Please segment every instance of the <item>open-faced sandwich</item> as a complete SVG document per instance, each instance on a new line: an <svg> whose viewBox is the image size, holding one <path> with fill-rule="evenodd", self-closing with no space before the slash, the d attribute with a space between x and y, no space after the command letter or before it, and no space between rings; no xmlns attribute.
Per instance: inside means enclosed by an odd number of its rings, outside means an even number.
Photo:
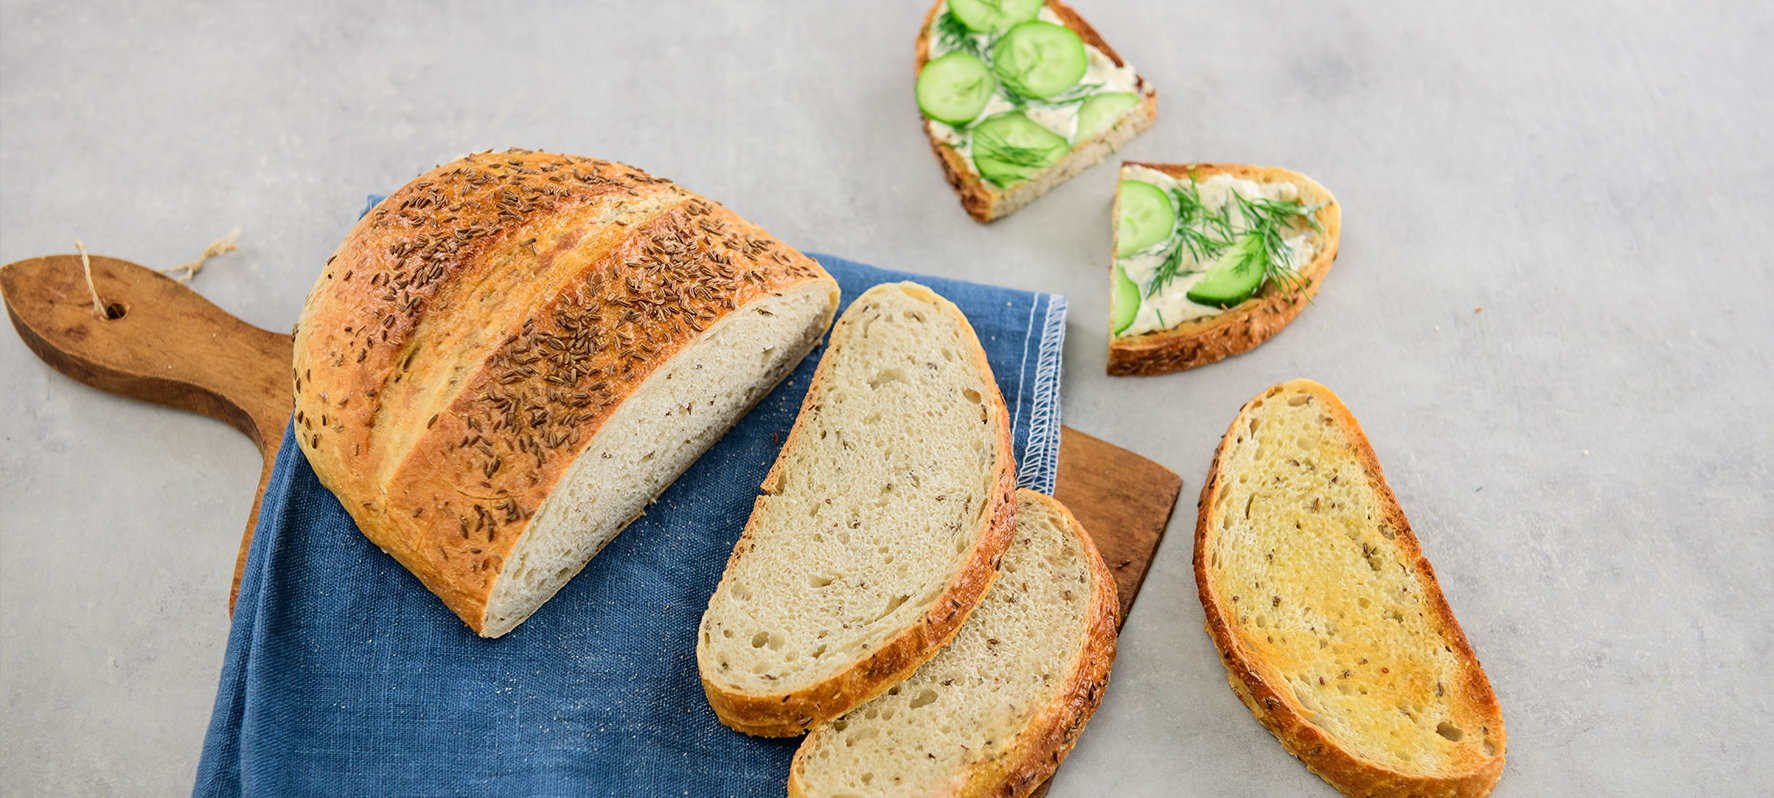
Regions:
<svg viewBox="0 0 1774 798"><path fill-rule="evenodd" d="M939 0L927 15L916 44L916 94L931 145L965 210L981 223L1005 216L1098 162L1152 124L1155 118L1155 91L1071 7L1051 0Z"/></svg>
<svg viewBox="0 0 1774 798"><path fill-rule="evenodd" d="M1288 324L1314 295L1337 256L1341 208L1327 189L1303 175L1275 167L1214 164L1151 164L1125 162L1115 202L1110 347L1106 370L1112 375L1153 375L1193 368L1253 349Z"/></svg>

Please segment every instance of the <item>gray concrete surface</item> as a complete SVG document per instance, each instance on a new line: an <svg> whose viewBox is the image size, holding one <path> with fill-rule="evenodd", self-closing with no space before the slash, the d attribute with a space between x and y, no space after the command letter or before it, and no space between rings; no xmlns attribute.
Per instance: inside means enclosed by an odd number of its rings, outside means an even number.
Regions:
<svg viewBox="0 0 1774 798"><path fill-rule="evenodd" d="M1218 437L1243 401L1274 382L1307 375L1334 388L1363 422L1503 703L1511 745L1498 796L1766 795L1774 712L1774 473L1774 262L1766 233L1774 206L1774 6L1763 3L1078 2L1078 7L1160 90L1160 121L1120 157L1281 164L1315 176L1345 203L1342 256L1316 303L1278 338L1250 354L1194 372L1134 380L1103 376L1112 167L1094 169L1007 220L980 227L961 214L918 130L909 63L922 1L574 3L73 3L3 0L0 4L0 263L87 247L150 266L175 266L236 225L243 249L213 261L192 287L253 325L287 330L317 272L365 199L465 151L519 145L624 160L717 198L796 246L880 264L1069 295L1063 421L1165 463L1185 477L1184 499L1126 631L1107 700L1058 778L1053 796L1332 796L1237 703L1204 633L1189 562L1194 502ZM167 795L189 791L223 653L230 569L259 464L248 441L216 421L103 395L49 371L7 330L0 335L0 795Z"/></svg>

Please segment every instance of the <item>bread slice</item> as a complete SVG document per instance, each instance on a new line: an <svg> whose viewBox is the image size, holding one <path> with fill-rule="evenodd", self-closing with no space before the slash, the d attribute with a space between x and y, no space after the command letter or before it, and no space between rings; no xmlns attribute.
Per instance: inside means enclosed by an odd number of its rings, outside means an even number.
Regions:
<svg viewBox="0 0 1774 798"><path fill-rule="evenodd" d="M1142 76L1136 76L1140 102L1126 111L1115 123L1095 135L1073 142L1069 153L1058 162L1028 179L1002 188L982 178L965 156L940 140L926 119L924 126L928 140L948 182L958 195L963 208L976 222L985 223L1009 215L1058 185L1097 164L1154 123L1156 112L1156 88ZM1072 8L1058 0L1046 0L1045 7L1065 26L1120 67L1128 65L1099 33ZM937 0L924 18L916 43L916 73L920 73L930 59L932 26L946 6L947 0Z"/></svg>
<svg viewBox="0 0 1774 798"><path fill-rule="evenodd" d="M1018 490L1015 537L1005 555L1000 578L951 643L904 682L810 733L795 754L786 794L810 798L916 796L1026 796L1053 774L1098 706L1115 656L1117 601L1114 581L1087 533L1060 502L1032 491Z"/></svg>
<svg viewBox="0 0 1774 798"><path fill-rule="evenodd" d="M1298 270L1299 281L1293 286L1278 285L1275 280L1268 280L1254 297L1216 314L1185 321L1167 329L1120 338L1111 333L1106 372L1115 376L1164 374L1208 364L1249 350L1266 341L1291 322L1317 292L1337 256L1340 232L1340 205L1327 189L1303 174L1276 167L1204 163L1174 164L1123 162L1123 175L1129 167L1146 167L1178 179L1204 181L1220 173L1260 183L1288 182L1297 187L1300 202L1321 205L1313 216L1319 225L1317 254ZM1113 217L1119 220L1119 207Z"/></svg>
<svg viewBox="0 0 1774 798"><path fill-rule="evenodd" d="M839 287L817 264L720 205L626 165L587 158L516 150L468 156L427 173L391 195L359 221L323 269L306 303L294 341L294 431L303 453L367 538L404 565L472 629L487 638L505 634L536 610L815 346L835 313Z"/></svg>
<svg viewBox="0 0 1774 798"><path fill-rule="evenodd" d="M837 322L802 407L701 622L697 653L702 685L722 723L751 735L790 736L839 715L903 679L950 640L991 584L1014 526L1013 465L1008 414L975 333L957 307L920 284L877 285L857 298Z"/></svg>
<svg viewBox="0 0 1774 798"><path fill-rule="evenodd" d="M1349 796L1481 796L1489 794L1503 771L1506 739L1500 708L1479 662L1455 619L1367 440L1352 415L1330 390L1306 379L1272 387L1246 404L1220 443L1200 500L1193 562L1208 632L1221 652L1231 686L1253 713L1309 769Z"/></svg>

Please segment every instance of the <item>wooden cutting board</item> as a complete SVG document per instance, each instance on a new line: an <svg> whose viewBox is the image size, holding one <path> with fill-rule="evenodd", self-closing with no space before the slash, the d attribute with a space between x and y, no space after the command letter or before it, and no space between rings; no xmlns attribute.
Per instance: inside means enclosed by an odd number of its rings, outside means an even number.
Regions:
<svg viewBox="0 0 1774 798"><path fill-rule="evenodd" d="M114 394L201 413L229 424L257 444L263 459L259 485L238 554L229 606L232 610L262 497L294 403L289 374L293 337L260 329L238 320L179 283L143 266L107 257L91 256L91 290L79 255L56 255L15 262L0 268L0 288L10 320L28 347L54 369L85 384ZM1062 429L1055 498L1066 505L1091 535L1117 581L1122 619L1126 619L1165 531L1181 487L1180 476L1160 464L1066 426ZM93 305L93 292L103 300L103 314ZM1045 795L1045 784L1034 795Z"/></svg>

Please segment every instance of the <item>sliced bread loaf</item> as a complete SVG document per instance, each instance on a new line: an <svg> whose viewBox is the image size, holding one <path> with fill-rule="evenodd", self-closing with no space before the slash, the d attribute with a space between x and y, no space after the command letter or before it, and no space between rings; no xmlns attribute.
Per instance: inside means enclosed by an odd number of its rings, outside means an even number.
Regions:
<svg viewBox="0 0 1774 798"><path fill-rule="evenodd" d="M920 284L879 285L857 298L838 322L792 429L701 622L697 653L702 685L721 722L752 735L791 736L847 710L902 680L950 639L992 583L1014 525L1013 464L1007 411L974 331L957 307Z"/></svg>
<svg viewBox="0 0 1774 798"><path fill-rule="evenodd" d="M1064 506L1047 496L1021 489L1017 493L1016 532L1003 560L1002 575L950 644L905 681L810 733L794 756L787 795L826 798L838 796L1026 796L1051 776L1100 702L1116 650L1117 597L1113 579L1088 535Z"/></svg>
<svg viewBox="0 0 1774 798"><path fill-rule="evenodd" d="M1193 563L1208 632L1222 653L1230 684L1254 715L1315 773L1349 796L1484 796L1492 790L1503 769L1506 737L1498 702L1358 424L1336 396L1316 382L1297 380L1271 388L1247 403L1222 440L1200 501Z"/></svg>

